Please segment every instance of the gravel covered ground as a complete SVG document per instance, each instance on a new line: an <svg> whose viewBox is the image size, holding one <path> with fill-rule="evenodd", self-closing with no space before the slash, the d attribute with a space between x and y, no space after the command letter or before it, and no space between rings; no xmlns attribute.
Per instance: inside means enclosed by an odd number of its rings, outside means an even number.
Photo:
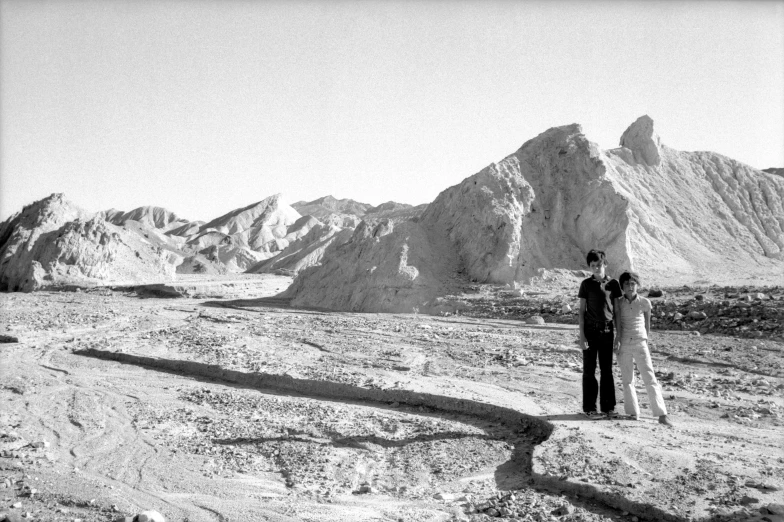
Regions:
<svg viewBox="0 0 784 522"><path fill-rule="evenodd" d="M2 295L1 333L19 340L0 347L0 514L34 520L116 520L153 508L172 520L631 520L778 520L784 482L782 341L764 318L735 336L689 326L653 332L653 358L676 429L661 427L650 417L644 388L637 387L644 413L641 421L590 421L579 416L581 354L558 288L523 297L507 289L479 286L464 296L460 313L440 316L332 313L290 309L276 300L214 300L141 298L134 294L103 290ZM753 304L740 310L779 310L780 291L768 288L738 292L721 288L721 299ZM659 307L690 311L714 297L694 298L701 291L666 290ZM523 298L533 303L529 312L509 315L510 304ZM525 324L532 315L543 315L546 324ZM700 318L687 318L683 325L699 324Z"/></svg>

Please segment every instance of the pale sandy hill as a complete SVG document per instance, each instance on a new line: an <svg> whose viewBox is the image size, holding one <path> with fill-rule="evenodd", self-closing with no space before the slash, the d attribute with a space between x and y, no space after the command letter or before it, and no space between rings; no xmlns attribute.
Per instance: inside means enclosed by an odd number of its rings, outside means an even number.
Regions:
<svg viewBox="0 0 784 522"><path fill-rule="evenodd" d="M234 247L234 241L230 235L213 229L197 234L190 238L185 244L193 250L199 251L211 246L222 246Z"/></svg>
<svg viewBox="0 0 784 522"><path fill-rule="evenodd" d="M369 208L365 216L379 219L384 218L392 219L397 222L417 218L425 211L428 205L424 204L415 206L390 201L377 206Z"/></svg>
<svg viewBox="0 0 784 522"><path fill-rule="evenodd" d="M308 234L290 244L276 256L261 262L249 268L248 273L283 273L295 275L305 268L319 264L327 248L332 245L337 246L348 242L352 234L351 229L357 227L363 219L374 226L382 219L398 222L405 221L420 216L427 205L414 206L392 201L373 207L350 200L339 200L328 196L298 207L301 212L311 211L320 216L323 226L310 225ZM343 214L338 212L354 212L358 214Z"/></svg>
<svg viewBox="0 0 784 522"><path fill-rule="evenodd" d="M607 152L602 158L608 167L607 173L621 197L629 201L627 234L630 265L655 280L682 279L687 281L732 282L745 277L759 278L763 281L780 282L784 274L784 179L758 170L725 156L712 152L680 152L660 144L658 136L652 131L653 121L644 115L629 128L650 127L637 141L621 142L622 147Z"/></svg>
<svg viewBox="0 0 784 522"><path fill-rule="evenodd" d="M161 229L150 227L134 220L126 220L121 228L129 232L136 234L141 241L156 247L167 250L180 255L188 251L185 244L186 238L174 235L170 235L166 233Z"/></svg>
<svg viewBox="0 0 784 522"><path fill-rule="evenodd" d="M301 201L292 205L302 216L312 216L327 225L342 228L348 227L353 228L357 226L368 209L371 205L354 201L350 199L338 199L330 195L309 202Z"/></svg>
<svg viewBox="0 0 784 522"><path fill-rule="evenodd" d="M201 228L205 223L204 221L192 221L184 224L178 227L170 229L166 233L167 235L184 237L188 237L198 233Z"/></svg>
<svg viewBox="0 0 784 522"><path fill-rule="evenodd" d="M112 281L120 282L144 280L171 280L178 259L176 255L142 240L134 233L106 222L101 217L87 213L65 200L61 193L53 195L28 206L0 226L0 291L30 291L46 287L74 284L78 285Z"/></svg>
<svg viewBox="0 0 784 522"><path fill-rule="evenodd" d="M88 219L90 214L67 201L62 194L54 194L27 206L0 225L0 290L5 291L30 290L35 280L33 263L43 243L50 241L57 236L56 232L67 222L77 219Z"/></svg>
<svg viewBox="0 0 784 522"><path fill-rule="evenodd" d="M217 248L216 259L226 264L230 272L244 271L261 261L276 255L288 247L290 243L306 235L313 226L320 225L319 221L311 216L302 216L288 226L280 224L274 227L264 224L252 226L244 230L231 234L224 233L214 229L208 229L193 236L188 240L187 245L192 250L203 254L205 249L213 247Z"/></svg>
<svg viewBox="0 0 784 522"><path fill-rule="evenodd" d="M431 236L430 230L412 221L394 222L389 219L376 222L361 222L347 243L333 242L326 250L320 264L303 270L283 295L292 298L292 305L342 310L376 312L400 312L425 311L436 297L451 290L451 276L458 268L458 256L452 245L442 237Z"/></svg>
<svg viewBox="0 0 784 522"><path fill-rule="evenodd" d="M320 216L319 221L327 225L339 228L347 228L354 229L361 222L363 218L352 214L328 214L327 216L321 217Z"/></svg>
<svg viewBox="0 0 784 522"><path fill-rule="evenodd" d="M306 268L319 264L327 248L334 243L342 244L348 241L353 235L353 230L349 228L344 228L319 223L311 227L307 234L292 242L282 251L274 257L260 262L250 267L246 272L251 273L273 273L280 272L293 275Z"/></svg>
<svg viewBox="0 0 784 522"><path fill-rule="evenodd" d="M326 250L321 266L302 271L288 292L297 305L356 310L399 310L417 301L427 307L447 276L439 273L434 279L418 275L430 269L422 262L453 257L467 276L476 281L499 283L527 282L544 268L582 269L587 251L597 247L609 253L611 275L630 268L640 271L648 284L766 282L780 284L784 276L784 206L784 180L713 152L679 152L663 145L653 129L653 120L643 115L622 134L621 147L605 152L586 138L578 124L552 128L524 144L518 151L441 193L427 208L416 224L395 227L393 231ZM398 256L403 244L406 250L405 263L380 262L381 258ZM401 277L409 281L400 299Z"/></svg>
<svg viewBox="0 0 784 522"><path fill-rule="evenodd" d="M177 267L177 273L199 273L194 266L189 266L203 259L207 261L214 267L214 271L210 270L204 273L219 273L223 274L244 272L249 267L269 257L269 254L254 251L244 247L238 246L224 246L213 245L200 250L196 255L187 257L183 263Z"/></svg>
<svg viewBox="0 0 784 522"><path fill-rule="evenodd" d="M377 206L368 208L366 213L376 213L394 211L411 208L413 206L407 204L399 203L392 201L388 201Z"/></svg>
<svg viewBox="0 0 784 522"><path fill-rule="evenodd" d="M273 229L290 226L302 216L289 205L284 202L282 194L276 194L246 207L232 211L203 225L201 230L213 229L231 235L253 228L266 227Z"/></svg>
<svg viewBox="0 0 784 522"><path fill-rule="evenodd" d="M320 222L316 218L301 215L290 206L285 203L281 194L277 194L246 207L235 210L204 224L194 231L193 227L186 229L172 231L181 234L191 233L187 236L186 247L190 253L208 257L211 262L221 264L230 272L242 272L261 261L276 255L283 250L292 242L307 234L311 227ZM177 269L183 273L193 270L188 263Z"/></svg>
<svg viewBox="0 0 784 522"><path fill-rule="evenodd" d="M371 205L359 202L349 199L338 199L330 195L309 202L301 201L291 205L302 215L309 215L321 220L328 217L332 214L342 214L362 217Z"/></svg>
<svg viewBox="0 0 784 522"><path fill-rule="evenodd" d="M176 268L177 275L184 274L224 275L229 273L228 269L224 266L222 262L214 256L199 253L186 257Z"/></svg>
<svg viewBox="0 0 784 522"><path fill-rule="evenodd" d="M301 201L292 205L300 214L316 217L321 223L341 228L355 228L364 217L377 219L388 218L397 221L402 221L418 217L428 205L414 206L407 204L391 201L374 206L349 199L337 199L332 196L326 196L310 202Z"/></svg>
<svg viewBox="0 0 784 522"><path fill-rule="evenodd" d="M120 227L130 220L136 221L148 227L161 230L165 232L191 224L191 222L185 219L179 218L176 214L161 207L151 206L143 206L127 212L120 211L115 209L101 212L98 215L107 221Z"/></svg>

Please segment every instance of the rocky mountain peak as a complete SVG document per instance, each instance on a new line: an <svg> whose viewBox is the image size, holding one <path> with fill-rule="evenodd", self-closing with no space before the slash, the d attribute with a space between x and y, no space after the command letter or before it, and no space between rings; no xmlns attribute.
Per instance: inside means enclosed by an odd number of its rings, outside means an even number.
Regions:
<svg viewBox="0 0 784 522"><path fill-rule="evenodd" d="M647 115L643 115L630 125L623 134L620 140L620 145L631 150L634 156L635 161L651 166L658 166L661 162L661 144L659 136L654 132L654 120Z"/></svg>

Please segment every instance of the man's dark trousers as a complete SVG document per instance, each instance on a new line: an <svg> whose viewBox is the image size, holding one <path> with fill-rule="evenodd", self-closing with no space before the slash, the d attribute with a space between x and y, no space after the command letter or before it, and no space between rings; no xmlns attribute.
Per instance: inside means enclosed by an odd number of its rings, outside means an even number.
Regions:
<svg viewBox="0 0 784 522"><path fill-rule="evenodd" d="M614 410L616 405L614 384L612 370L614 332L612 323L602 324L585 324L584 328L588 347L583 353L583 377L582 381L583 395L583 412L596 411L596 405L597 393L600 397L600 410L606 413ZM600 386L597 382L595 373L598 358L600 373Z"/></svg>

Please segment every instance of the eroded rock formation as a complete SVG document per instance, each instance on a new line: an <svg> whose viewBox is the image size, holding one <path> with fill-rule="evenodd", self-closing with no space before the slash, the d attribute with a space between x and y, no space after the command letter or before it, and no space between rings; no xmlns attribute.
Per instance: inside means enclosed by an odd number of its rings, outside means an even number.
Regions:
<svg viewBox="0 0 784 522"><path fill-rule="evenodd" d="M276 194L250 206L233 211L202 225L197 232L188 237L187 244L190 248L211 259L219 260L231 272L244 271L261 261L275 256L286 248L289 244L307 234L319 221L309 216L302 216L294 209L284 202L282 195ZM180 271L191 270L185 265ZM204 249L212 249L209 253Z"/></svg>
<svg viewBox="0 0 784 522"><path fill-rule="evenodd" d="M162 207L150 206L145 206L126 212L113 209L106 211L100 212L99 216L111 223L118 226L123 226L129 221L136 221L149 228L161 230L163 232L167 232L171 230L189 226L194 224L193 222L180 218L175 214Z"/></svg>
<svg viewBox="0 0 784 522"><path fill-rule="evenodd" d="M305 268L319 264L327 248L334 243L341 244L345 243L353 236L353 229L336 227L332 225L317 224L312 226L307 234L291 243L275 257L264 260L254 265L246 271L250 273L282 273L288 275L295 275Z"/></svg>
<svg viewBox="0 0 784 522"><path fill-rule="evenodd" d="M65 200L61 194L55 194L28 206L0 226L0 291L30 291L45 287L113 281L163 280L172 278L177 260L173 254L143 240L138 236L86 212Z"/></svg>
<svg viewBox="0 0 784 522"><path fill-rule="evenodd" d="M754 274L783 273L784 229L784 180L713 152L679 152L663 145L648 116L641 117L622 134L621 147L605 152L585 137L577 124L550 129L524 144L517 152L442 192L415 223L400 223L392 232L367 234L369 227L359 228L351 242L326 250L321 266L301 272L288 292L298 305L353 310L396 310L428 305L448 280L447 274L427 272L426 260L454 258L457 268L474 281L494 283L528 282L542 268L583 269L587 250L599 248L608 253L611 275L626 269L639 270L647 281L666 284L670 281L717 282ZM397 259L405 249L405 264L386 260L387 256Z"/></svg>
<svg viewBox="0 0 784 522"><path fill-rule="evenodd" d="M303 270L284 295L293 297L292 305L343 310L406 312L418 310L434 299L449 289L449 279L456 269L457 254L443 238L431 237L429 230L411 221L396 223L385 219L377 222L361 222L347 243L333 243L326 251L321 264Z"/></svg>

